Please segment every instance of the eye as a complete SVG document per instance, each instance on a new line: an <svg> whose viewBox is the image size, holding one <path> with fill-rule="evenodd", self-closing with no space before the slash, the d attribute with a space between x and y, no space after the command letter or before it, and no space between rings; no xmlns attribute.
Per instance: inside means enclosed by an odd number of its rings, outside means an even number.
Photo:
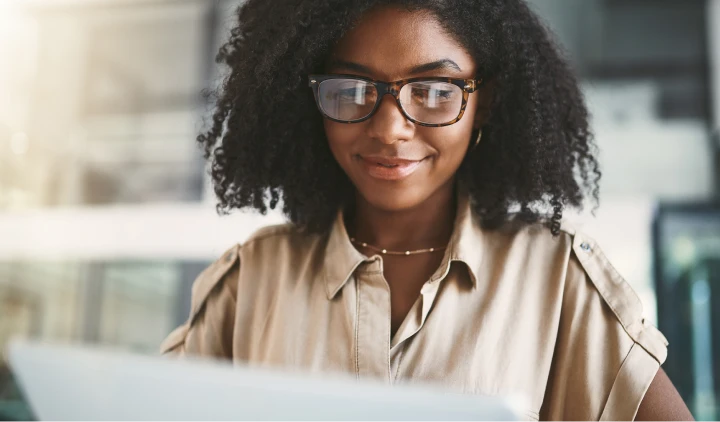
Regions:
<svg viewBox="0 0 720 422"><path fill-rule="evenodd" d="M353 99L353 101L357 93L357 89L355 88L345 88L347 89L342 89L337 92L337 97L341 99Z"/></svg>
<svg viewBox="0 0 720 422"><path fill-rule="evenodd" d="M373 90L366 87L352 87L346 88L338 89L334 95L334 98L340 101L345 102L350 102L358 104L365 104L374 102L375 94Z"/></svg>
<svg viewBox="0 0 720 422"><path fill-rule="evenodd" d="M446 100L447 100L451 99L454 93L452 91L444 90L436 90L435 93L435 97L439 99Z"/></svg>
<svg viewBox="0 0 720 422"><path fill-rule="evenodd" d="M442 102L450 100L453 98L454 92L449 90L442 89L436 86L430 85L420 85L418 86L412 86L411 91L411 95L414 101L425 104L426 103L434 104L438 102Z"/></svg>

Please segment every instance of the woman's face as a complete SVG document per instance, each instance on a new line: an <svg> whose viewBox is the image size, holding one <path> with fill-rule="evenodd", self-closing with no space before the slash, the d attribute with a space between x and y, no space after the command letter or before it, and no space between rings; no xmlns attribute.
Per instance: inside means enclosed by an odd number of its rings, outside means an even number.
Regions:
<svg viewBox="0 0 720 422"><path fill-rule="evenodd" d="M325 119L325 130L333 155L352 181L361 196L370 204L385 211L395 211L413 209L444 189L451 189L455 175L468 149L477 111L478 93L470 94L465 114L459 122L445 127L425 127L406 120L392 95L384 95L376 112L370 119L359 123L340 123ZM378 8L369 12L338 42L328 65L328 73L351 74L388 82L415 77L444 77L471 79L476 77L476 65L470 54L445 32L431 13L415 12L393 8Z"/></svg>

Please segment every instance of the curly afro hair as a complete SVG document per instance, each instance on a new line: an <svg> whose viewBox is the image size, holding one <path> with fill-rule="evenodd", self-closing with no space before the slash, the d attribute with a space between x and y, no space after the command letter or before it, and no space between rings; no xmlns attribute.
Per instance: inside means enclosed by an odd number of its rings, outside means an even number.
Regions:
<svg viewBox="0 0 720 422"><path fill-rule="evenodd" d="M588 112L576 79L545 27L522 0L247 0L237 11L238 23L215 59L230 70L217 94L211 127L198 137L210 165L219 214L235 208L253 208L263 213L281 203L283 212L301 229L316 232L328 231L339 208L347 205L354 195L354 187L333 157L326 138L321 117L307 83L307 74L321 73L334 45L370 7L387 5L431 12L474 58L483 79L493 81L493 97L489 116L483 127L483 141L466 155L457 176L468 188L475 213L485 227L497 227L511 215L519 215L524 222L544 221L557 236L565 207L582 208L587 195L597 207L600 174L593 137L588 125Z"/></svg>

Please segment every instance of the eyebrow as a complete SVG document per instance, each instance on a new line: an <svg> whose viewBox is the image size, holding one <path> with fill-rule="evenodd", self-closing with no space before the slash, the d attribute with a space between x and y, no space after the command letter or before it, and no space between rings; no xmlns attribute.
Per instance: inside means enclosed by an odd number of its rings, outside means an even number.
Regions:
<svg viewBox="0 0 720 422"><path fill-rule="evenodd" d="M439 60L419 65L410 69L409 74L413 75L426 72L438 70L452 70L460 72L462 71L459 65L452 60L448 59ZM356 63L337 59L333 59L330 63L330 67L338 67L346 70L353 71L370 75L373 73L371 69L363 65Z"/></svg>

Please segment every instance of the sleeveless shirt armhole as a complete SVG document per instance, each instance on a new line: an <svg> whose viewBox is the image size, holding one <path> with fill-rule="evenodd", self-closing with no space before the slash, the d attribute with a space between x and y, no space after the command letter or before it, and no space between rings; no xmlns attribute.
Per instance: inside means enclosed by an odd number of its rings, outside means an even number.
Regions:
<svg viewBox="0 0 720 422"><path fill-rule="evenodd" d="M190 314L186 323L172 331L162 343L160 347L161 354L166 354L176 351L183 345L188 334L198 316L202 311L212 291L218 286L225 276L236 264L239 260L239 253L242 245L237 244L224 253L222 257L214 262L199 274L194 282L192 289Z"/></svg>

